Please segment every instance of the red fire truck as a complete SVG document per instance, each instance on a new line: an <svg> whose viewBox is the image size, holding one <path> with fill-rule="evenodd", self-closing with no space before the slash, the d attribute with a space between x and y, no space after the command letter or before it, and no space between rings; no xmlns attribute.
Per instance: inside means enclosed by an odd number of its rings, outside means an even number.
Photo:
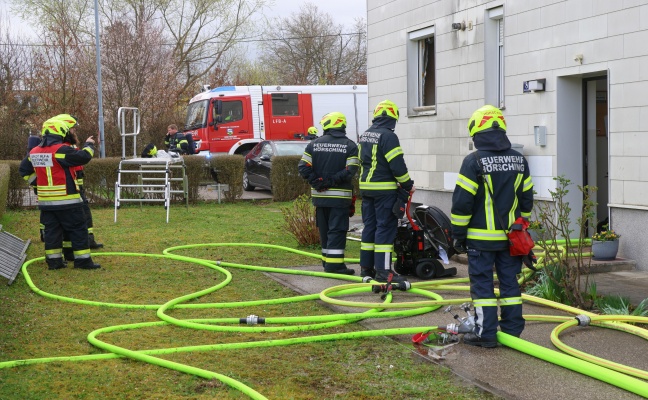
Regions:
<svg viewBox="0 0 648 400"><path fill-rule="evenodd" d="M198 152L203 155L226 154L246 154L261 140L293 140L306 136L309 127L314 126L320 130L319 121L321 117L332 111L342 112L347 118L347 136L356 142L358 136L368 128L369 115L367 85L323 85L321 86L229 86L206 90L190 99L184 132L192 134Z"/></svg>

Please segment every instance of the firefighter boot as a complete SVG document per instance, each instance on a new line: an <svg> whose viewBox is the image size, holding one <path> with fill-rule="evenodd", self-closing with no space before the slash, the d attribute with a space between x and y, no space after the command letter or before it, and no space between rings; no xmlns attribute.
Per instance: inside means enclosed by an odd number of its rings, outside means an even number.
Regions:
<svg viewBox="0 0 648 400"><path fill-rule="evenodd" d="M363 278L368 277L375 278L376 272L374 268L367 268L361 267L361 277Z"/></svg>
<svg viewBox="0 0 648 400"><path fill-rule="evenodd" d="M50 259L46 259L47 264L49 270L54 270L61 269L66 267L66 262L65 264L62 258L52 258Z"/></svg>
<svg viewBox="0 0 648 400"><path fill-rule="evenodd" d="M411 286L410 282L406 280L403 276L399 275L391 269L385 270L376 269L376 273L375 280L382 283L390 283L396 286L395 289L402 290L402 291L409 290Z"/></svg>
<svg viewBox="0 0 648 400"><path fill-rule="evenodd" d="M342 264L337 265L329 263L327 263L325 268L325 272L329 273L342 274L349 275L353 275L355 274L355 270L346 267L346 265Z"/></svg>
<svg viewBox="0 0 648 400"><path fill-rule="evenodd" d="M89 233L89 248L92 249L97 249L102 248L104 247L103 243L99 243L95 241L95 238L93 233Z"/></svg>
<svg viewBox="0 0 648 400"><path fill-rule="evenodd" d="M83 258L75 259L74 264L74 268L85 269L97 269L101 268L100 264L95 264L92 259L89 257L87 258Z"/></svg>
<svg viewBox="0 0 648 400"><path fill-rule="evenodd" d="M468 345L481 347L488 348L493 348L498 347L498 342L496 338L483 338L472 332L464 334L463 338L463 342Z"/></svg>

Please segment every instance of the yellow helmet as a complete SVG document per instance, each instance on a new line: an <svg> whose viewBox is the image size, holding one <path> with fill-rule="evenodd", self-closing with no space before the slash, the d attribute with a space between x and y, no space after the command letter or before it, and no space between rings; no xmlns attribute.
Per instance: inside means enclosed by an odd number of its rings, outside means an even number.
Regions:
<svg viewBox="0 0 648 400"><path fill-rule="evenodd" d="M55 118L51 118L43 123L42 132L43 135L51 134L54 135L58 135L64 137L69 133L69 129L67 123Z"/></svg>
<svg viewBox="0 0 648 400"><path fill-rule="evenodd" d="M72 116L69 114L60 114L56 116L51 119L57 119L62 121L65 122L68 127L68 128L72 128L78 125L78 122L76 117Z"/></svg>
<svg viewBox="0 0 648 400"><path fill-rule="evenodd" d="M322 126L324 131L335 128L346 128L346 123L347 121L345 115L340 112L332 112L327 114L321 119L320 123Z"/></svg>
<svg viewBox="0 0 648 400"><path fill-rule="evenodd" d="M485 105L474 112L468 122L468 129L471 137L478 133L488 130L499 129L505 132L506 130L506 123L503 114L501 110L491 105Z"/></svg>
<svg viewBox="0 0 648 400"><path fill-rule="evenodd" d="M318 130L315 126L311 126L311 127L307 129L309 130L306 132L310 135L316 135L318 134Z"/></svg>
<svg viewBox="0 0 648 400"><path fill-rule="evenodd" d="M395 103L389 100L384 100L379 103L374 110L373 117L374 119L378 117L385 116L390 117L396 120L400 119L399 118L399 112L398 108Z"/></svg>

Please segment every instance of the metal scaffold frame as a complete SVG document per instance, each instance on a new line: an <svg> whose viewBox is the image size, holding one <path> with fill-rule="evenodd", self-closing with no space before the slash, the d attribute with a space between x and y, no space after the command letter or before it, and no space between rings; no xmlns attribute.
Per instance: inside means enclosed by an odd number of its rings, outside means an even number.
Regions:
<svg viewBox="0 0 648 400"><path fill-rule="evenodd" d="M166 211L166 220L168 224L171 199L173 194L183 194L186 208L188 209L188 179L186 173L186 167L182 157L172 157L166 153L166 157L150 158L138 158L126 159L126 136L133 136L133 145L134 157L136 157L136 138L139 133L139 114L137 108L121 107L118 111L118 124L122 138L122 160L119 165L117 180L115 184L115 205L114 222L117 222L117 212L123 202L140 202L140 208L145 201L150 203L159 202L163 203ZM125 116L127 112L133 112L133 132L126 132L126 120ZM138 195L137 198L123 198L123 189L136 189ZM124 183L123 178L127 175L137 175L137 183ZM173 189L172 182L181 182L182 189ZM173 171L181 172L174 176Z"/></svg>

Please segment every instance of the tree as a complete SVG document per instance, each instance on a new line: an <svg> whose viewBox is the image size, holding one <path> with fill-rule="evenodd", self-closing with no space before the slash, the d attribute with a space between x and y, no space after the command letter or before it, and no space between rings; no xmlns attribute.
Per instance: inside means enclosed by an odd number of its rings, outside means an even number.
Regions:
<svg viewBox="0 0 648 400"><path fill-rule="evenodd" d="M34 111L35 99L31 94L27 81L32 71L32 59L24 47L18 44L26 39L13 35L7 19L0 19L0 159L22 159L25 155L27 139L30 130L39 130L40 126L34 122Z"/></svg>
<svg viewBox="0 0 648 400"><path fill-rule="evenodd" d="M366 84L366 24L363 19L357 20L352 32L345 32L343 26L335 23L329 14L322 12L313 3L307 3L301 7L299 12L287 18L276 18L267 25L265 36L266 40L262 46L262 61L278 74L282 84L322 85L347 84Z"/></svg>

